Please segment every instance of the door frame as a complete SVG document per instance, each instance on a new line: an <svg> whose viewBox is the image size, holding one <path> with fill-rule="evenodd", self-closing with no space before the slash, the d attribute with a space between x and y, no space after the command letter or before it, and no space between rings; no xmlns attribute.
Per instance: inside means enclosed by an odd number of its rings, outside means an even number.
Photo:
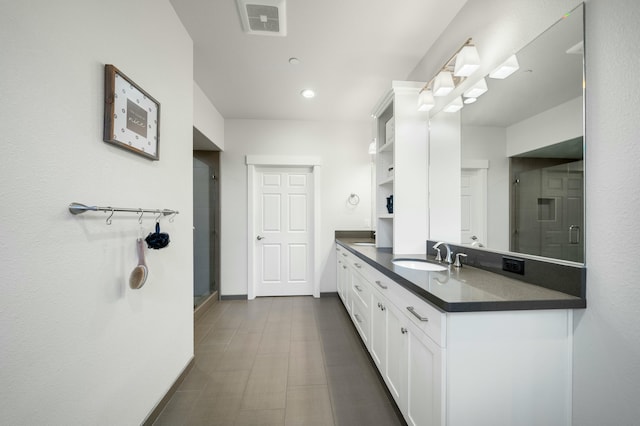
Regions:
<svg viewBox="0 0 640 426"><path fill-rule="evenodd" d="M488 233L488 176L489 160L481 159L469 159L461 161L461 170L472 170L476 172L480 184L479 189L481 199L480 202L480 208L482 215L480 226L482 230L484 241L479 241L486 247L490 247L488 243L489 238Z"/></svg>
<svg viewBox="0 0 640 426"><path fill-rule="evenodd" d="M247 246L248 250L247 263L247 287L248 291L247 298L252 301L256 296L255 268L256 246L253 241L256 234L254 219L255 199L255 179L257 172L255 167L303 167L311 169L313 177L313 225L312 229L313 251L312 261L313 291L313 297L320 298L320 292L319 286L320 280L320 210L321 168L322 162L320 157L308 156L264 155L246 155L247 173Z"/></svg>

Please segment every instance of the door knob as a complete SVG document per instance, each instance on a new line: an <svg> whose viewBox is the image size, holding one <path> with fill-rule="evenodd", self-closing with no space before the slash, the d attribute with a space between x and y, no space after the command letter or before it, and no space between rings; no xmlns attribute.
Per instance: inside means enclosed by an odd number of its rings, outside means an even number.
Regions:
<svg viewBox="0 0 640 426"><path fill-rule="evenodd" d="M265 238L266 237L263 237L259 235L257 237L258 242L259 241Z"/></svg>

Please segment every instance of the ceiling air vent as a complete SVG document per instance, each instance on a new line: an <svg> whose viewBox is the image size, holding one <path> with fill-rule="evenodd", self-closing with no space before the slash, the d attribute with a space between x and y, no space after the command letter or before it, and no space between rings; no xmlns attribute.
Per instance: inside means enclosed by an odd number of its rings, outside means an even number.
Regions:
<svg viewBox="0 0 640 426"><path fill-rule="evenodd" d="M285 0L236 0L244 31L250 34L263 35L269 35L286 36L286 13Z"/></svg>

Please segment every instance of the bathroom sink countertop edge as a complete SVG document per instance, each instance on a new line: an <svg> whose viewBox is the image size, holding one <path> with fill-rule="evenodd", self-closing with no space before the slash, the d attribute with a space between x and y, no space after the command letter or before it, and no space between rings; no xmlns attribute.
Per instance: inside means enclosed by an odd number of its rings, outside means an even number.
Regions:
<svg viewBox="0 0 640 426"><path fill-rule="evenodd" d="M336 238L336 243L392 280L444 312L460 312L549 309L577 309L586 307L585 299L524 282L480 269L468 266L459 269L452 266L441 272L416 270L394 265L393 259L399 258L438 263L427 259L424 254L393 254L391 249L358 244L366 241L361 238Z"/></svg>

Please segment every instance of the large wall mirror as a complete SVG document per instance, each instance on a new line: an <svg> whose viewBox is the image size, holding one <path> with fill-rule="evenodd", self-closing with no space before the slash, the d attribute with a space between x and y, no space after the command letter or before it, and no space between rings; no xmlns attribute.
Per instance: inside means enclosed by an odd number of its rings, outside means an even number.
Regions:
<svg viewBox="0 0 640 426"><path fill-rule="evenodd" d="M485 77L488 91L456 113L438 112L430 118L430 238L506 252L512 252L584 263L584 217L584 61L583 57L584 13L582 5L565 16L516 54L520 69L504 79ZM480 78L473 75L467 83L471 85Z"/></svg>

